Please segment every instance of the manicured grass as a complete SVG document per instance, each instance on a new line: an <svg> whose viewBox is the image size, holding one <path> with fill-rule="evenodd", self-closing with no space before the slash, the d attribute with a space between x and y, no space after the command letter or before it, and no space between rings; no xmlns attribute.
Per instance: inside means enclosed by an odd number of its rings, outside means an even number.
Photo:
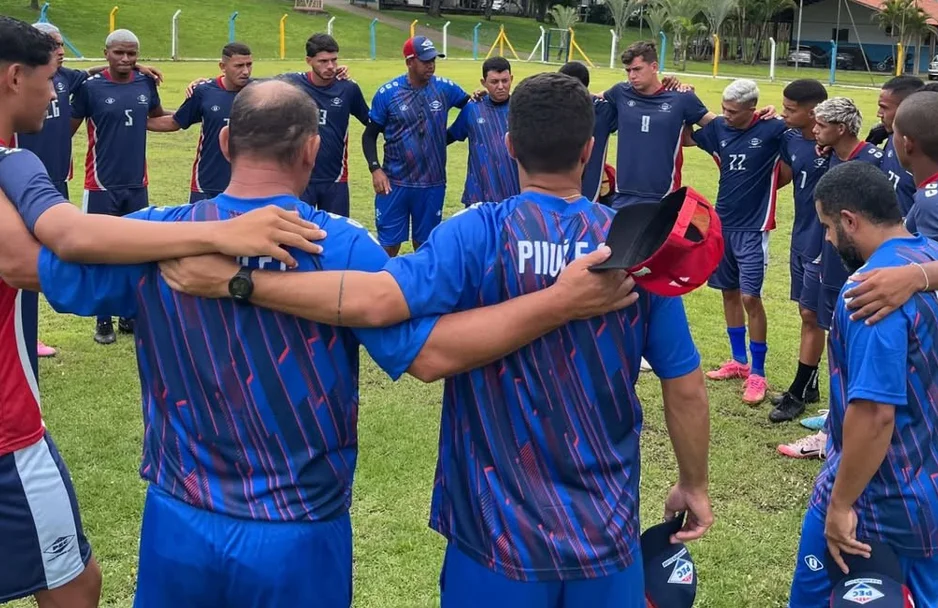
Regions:
<svg viewBox="0 0 938 608"><path fill-rule="evenodd" d="M40 315L40 337L61 350L55 359L41 361L40 377L45 417L73 474L86 528L104 572L103 607L130 607L134 589L139 525L145 487L137 475L142 430L138 375L131 340L121 336L115 346L102 347L92 343L93 320L55 314L44 303ZM780 608L785 606L802 516L819 463L786 460L775 455L775 446L807 434L795 424L773 425L767 421L768 405L752 408L740 403L740 384L710 384L712 430L711 467L712 496L717 522L708 536L691 547L701 573L698 608ZM363 353L360 429L360 456L352 514L355 533L355 606L363 608L410 608L438 606L438 578L444 542L426 527L435 462L442 383L426 385L409 378L393 384ZM792 216L790 188L779 194L779 228L771 239L771 261L764 294L769 322L768 380L777 389L787 388L795 369L800 321L795 305L789 301L788 248ZM642 442L642 516L645 527L661 519L665 491L678 475L663 420L659 384L648 374L638 382L647 417ZM191 163L198 135L193 128L188 132L152 135L148 146L152 204L175 205L186 201ZM715 366L729 355L719 294L704 287L685 299L692 330L706 367ZM359 146L361 126L353 121L349 136L352 214L366 225L373 228L373 192ZM167 79L161 90L165 108L178 107L185 84L196 77L214 74L215 67L204 64L162 64ZM369 98L380 85L403 70L401 61L350 61L351 72ZM686 150L685 181L714 200L718 176L712 160L700 151ZM446 217L457 211L467 162L465 145L450 148ZM442 62L437 71L471 89L478 80L478 62ZM710 108L718 109L723 81L688 77ZM832 93L854 96L870 124L875 112L876 92L841 89ZM79 199L86 139L83 129L75 138L76 176L70 187ZM289 62L259 62L255 72L260 76L303 68L300 60ZM602 91L621 77L618 71L596 70L592 89ZM762 101L780 106L781 84L764 84ZM515 68L518 80L544 68L523 63Z"/></svg>

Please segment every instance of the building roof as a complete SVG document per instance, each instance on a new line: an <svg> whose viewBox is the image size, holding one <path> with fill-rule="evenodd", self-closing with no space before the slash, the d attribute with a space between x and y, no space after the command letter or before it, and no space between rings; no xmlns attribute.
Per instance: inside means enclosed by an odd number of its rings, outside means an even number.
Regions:
<svg viewBox="0 0 938 608"><path fill-rule="evenodd" d="M916 0L916 4L923 9L925 13L929 15L929 22L933 25L938 25L938 0ZM851 0L855 3L869 8L875 10L879 10L884 3L883 0Z"/></svg>

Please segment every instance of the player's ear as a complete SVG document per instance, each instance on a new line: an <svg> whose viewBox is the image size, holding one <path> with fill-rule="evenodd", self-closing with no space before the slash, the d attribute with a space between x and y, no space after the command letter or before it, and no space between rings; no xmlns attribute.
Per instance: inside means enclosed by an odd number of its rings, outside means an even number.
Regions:
<svg viewBox="0 0 938 608"><path fill-rule="evenodd" d="M517 161L517 158L513 149L513 145L511 139L510 132L507 132L504 137L505 143L509 156Z"/></svg>
<svg viewBox="0 0 938 608"><path fill-rule="evenodd" d="M306 164L314 165L321 143L320 135L318 133L313 135L307 140L304 152L304 157L303 159Z"/></svg>
<svg viewBox="0 0 938 608"><path fill-rule="evenodd" d="M229 140L230 134L229 128L226 124L221 130L219 134L219 144L220 150L225 159L230 162L229 144Z"/></svg>
<svg viewBox="0 0 938 608"><path fill-rule="evenodd" d="M586 143L581 151L580 156L580 163L585 166L588 162L592 153L593 148L595 142L594 137L590 137Z"/></svg>

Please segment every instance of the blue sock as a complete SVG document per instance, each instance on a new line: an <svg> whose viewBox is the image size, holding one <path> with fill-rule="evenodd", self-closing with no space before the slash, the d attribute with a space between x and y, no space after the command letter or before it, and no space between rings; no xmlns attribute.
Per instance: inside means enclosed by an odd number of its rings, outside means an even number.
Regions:
<svg viewBox="0 0 938 608"><path fill-rule="evenodd" d="M765 362L767 350L767 344L763 342L750 341L750 345L749 345L752 356L752 364L751 373L760 376L765 377Z"/></svg>
<svg viewBox="0 0 938 608"><path fill-rule="evenodd" d="M746 347L746 326L740 327L728 327L727 331L729 338L731 349L733 359L738 362L744 364L748 362Z"/></svg>

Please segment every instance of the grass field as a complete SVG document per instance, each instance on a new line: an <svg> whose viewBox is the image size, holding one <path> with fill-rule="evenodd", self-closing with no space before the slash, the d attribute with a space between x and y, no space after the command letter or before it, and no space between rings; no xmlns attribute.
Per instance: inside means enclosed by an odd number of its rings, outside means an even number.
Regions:
<svg viewBox="0 0 938 608"><path fill-rule="evenodd" d="M138 381L132 342L124 336L107 348L92 343L93 320L57 315L44 304L40 314L41 339L61 349L57 358L41 361L40 377L45 417L73 474L86 528L104 572L103 606L123 608L132 605L139 525L145 487L137 476L142 430ZM701 580L697 605L702 608L785 607L802 515L819 463L785 460L775 455L775 445L800 437L804 430L794 424L775 426L767 421L768 405L752 408L741 403L738 384L710 384L712 429L711 486L716 522L708 537L692 545ZM361 386L360 457L352 513L355 536L355 606L363 608L418 608L438 605L438 575L444 542L426 526L435 460L442 383L425 385L407 377L394 385L368 360L364 363ZM795 369L799 321L795 305L788 301L788 244L792 216L790 188L780 193L779 228L772 237L770 270L765 292L769 323L768 379L774 388L785 389ZM643 376L639 383L647 420L642 442L642 519L646 526L660 519L665 491L676 478L676 468L663 421L659 386L652 376ZM172 205L187 201L190 167L198 134L195 129L175 134L150 134L149 155L151 204ZM706 367L715 366L729 354L719 293L702 288L685 299L691 326ZM370 179L357 143L351 145L352 216L373 228L373 198ZM161 65L167 77L161 91L164 108L177 108L185 84L197 76L213 75L215 68L206 64ZM685 181L712 198L716 195L717 173L711 159L698 150L686 153ZM402 70L402 61L352 62L349 67L369 99L378 86ZM451 146L448 167L450 179L445 216L457 211L466 167L466 146ZM470 89L478 82L478 63L443 62L437 71ZM719 108L721 81L690 79L709 108ZM875 119L875 92L840 90L858 100L868 127ZM83 129L74 139L76 173L71 192L79 194L86 141ZM302 62L259 62L255 73L260 76L303 68ZM593 90L603 90L620 76L607 70L595 74ZM763 85L763 102L780 105L780 85ZM516 65L516 79L540 70L538 65ZM359 142L362 127L353 121L350 142Z"/></svg>

